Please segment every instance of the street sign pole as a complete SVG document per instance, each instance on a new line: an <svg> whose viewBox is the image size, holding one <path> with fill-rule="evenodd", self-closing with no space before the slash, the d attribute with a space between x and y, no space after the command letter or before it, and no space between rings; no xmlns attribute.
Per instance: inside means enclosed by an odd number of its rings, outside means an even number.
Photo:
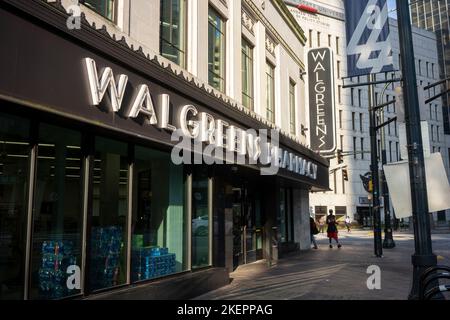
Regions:
<svg viewBox="0 0 450 320"><path fill-rule="evenodd" d="M375 112L373 109L376 104L374 85L370 83L368 92L369 102L370 130L371 146L371 172L373 184L373 191L372 208L373 218L374 240L374 252L376 257L382 257L383 253L382 241L380 207L380 187L379 182L377 142ZM376 82L375 75L368 75L368 83Z"/></svg>
<svg viewBox="0 0 450 320"><path fill-rule="evenodd" d="M417 88L417 83L410 16L409 1L400 0L396 0L398 15L398 24L400 44L400 50L402 61L402 68L404 84L404 100L410 174L411 190L412 208L415 242L415 252L412 257L413 271L413 281L409 299L419 299L419 283L421 274L429 267L436 266L437 262L437 258L432 251L432 247L427 194L425 174L424 156L423 151L419 104Z"/></svg>

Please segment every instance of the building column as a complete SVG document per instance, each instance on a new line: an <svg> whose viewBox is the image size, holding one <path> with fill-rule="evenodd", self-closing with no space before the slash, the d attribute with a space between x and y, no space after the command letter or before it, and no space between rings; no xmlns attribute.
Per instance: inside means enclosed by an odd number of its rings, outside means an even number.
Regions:
<svg viewBox="0 0 450 320"><path fill-rule="evenodd" d="M309 194L307 190L295 189L293 191L293 199L294 221L294 241L299 244L300 250L309 250L311 241L310 240L309 215Z"/></svg>

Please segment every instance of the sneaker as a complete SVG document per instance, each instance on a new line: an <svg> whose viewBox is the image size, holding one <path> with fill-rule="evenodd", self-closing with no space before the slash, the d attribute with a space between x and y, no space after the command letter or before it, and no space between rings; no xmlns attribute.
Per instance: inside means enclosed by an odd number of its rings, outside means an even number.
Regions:
<svg viewBox="0 0 450 320"><path fill-rule="evenodd" d="M343 246L340 244L338 244L338 248L341 248Z"/></svg>
<svg viewBox="0 0 450 320"><path fill-rule="evenodd" d="M316 245L313 249L317 250L318 248Z"/></svg>
<svg viewBox="0 0 450 320"><path fill-rule="evenodd" d="M332 249L334 247L331 245L329 245L329 248Z"/></svg>

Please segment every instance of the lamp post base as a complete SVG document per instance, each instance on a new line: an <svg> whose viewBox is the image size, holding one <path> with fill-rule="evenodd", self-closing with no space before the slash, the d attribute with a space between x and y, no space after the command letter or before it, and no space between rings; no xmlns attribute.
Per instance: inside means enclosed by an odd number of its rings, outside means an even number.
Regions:
<svg viewBox="0 0 450 320"><path fill-rule="evenodd" d="M433 254L431 255L416 255L416 254L412 256L413 272L413 278L412 287L409 295L408 300L420 300L420 280L421 276L429 267L433 267L437 265L437 256ZM435 285L434 283L430 285Z"/></svg>
<svg viewBox="0 0 450 320"><path fill-rule="evenodd" d="M390 228L389 230L385 230L385 238L383 242L383 248L387 249L391 249L396 247L395 241L393 240L393 236L392 231Z"/></svg>

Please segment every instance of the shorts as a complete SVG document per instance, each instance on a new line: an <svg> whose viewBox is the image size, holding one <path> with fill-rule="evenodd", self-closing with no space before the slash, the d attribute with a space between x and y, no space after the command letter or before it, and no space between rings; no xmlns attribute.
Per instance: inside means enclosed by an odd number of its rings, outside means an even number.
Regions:
<svg viewBox="0 0 450 320"><path fill-rule="evenodd" d="M338 232L329 232L327 233L328 237L328 238L338 240Z"/></svg>

